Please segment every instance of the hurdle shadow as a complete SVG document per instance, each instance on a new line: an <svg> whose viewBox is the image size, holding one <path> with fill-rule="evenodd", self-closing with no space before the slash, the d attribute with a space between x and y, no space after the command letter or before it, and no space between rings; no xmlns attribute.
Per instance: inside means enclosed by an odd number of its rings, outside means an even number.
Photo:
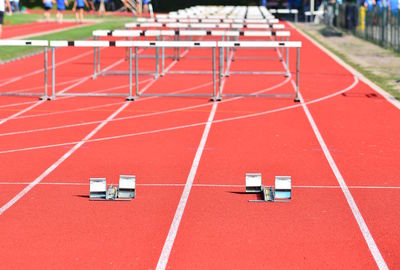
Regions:
<svg viewBox="0 0 400 270"><path fill-rule="evenodd" d="M88 199L91 197L88 195L74 195L75 197Z"/></svg>
<svg viewBox="0 0 400 270"><path fill-rule="evenodd" d="M248 196L246 196L248 200L263 200L263 197L261 192L255 193L248 193L244 191L225 191L231 194L240 195L243 197L245 197L246 194Z"/></svg>
<svg viewBox="0 0 400 270"><path fill-rule="evenodd" d="M383 97L375 93L346 93L348 92L340 94L344 97L351 98L361 98L378 99L383 99Z"/></svg>

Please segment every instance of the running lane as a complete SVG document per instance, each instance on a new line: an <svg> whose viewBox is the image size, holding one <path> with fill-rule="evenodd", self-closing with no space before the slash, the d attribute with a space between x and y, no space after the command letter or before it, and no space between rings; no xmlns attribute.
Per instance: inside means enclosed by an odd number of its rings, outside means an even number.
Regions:
<svg viewBox="0 0 400 270"><path fill-rule="evenodd" d="M204 124L184 129L168 129L179 126L206 122L211 110L207 98L143 98L131 104L118 116L132 118L110 122L94 136L93 140L86 143L67 159L37 186L0 217L0 227L6 238L0 250L2 264L21 268L25 267L72 268L120 268L125 267L139 269L155 267L183 188L204 129ZM88 177L100 176L107 177L108 183L118 183L118 174L135 174L137 178L137 198L131 202L89 202L88 197ZM143 86L142 90L151 93L163 85L174 90L186 90L183 86L179 87L170 85L169 74L154 83ZM205 91L201 87L205 82L193 75L183 78L191 81L190 87L199 86L194 91ZM174 110L186 106L203 106L198 110ZM187 62L181 61L173 69L188 69ZM128 135L121 138L108 138L106 137ZM150 113L156 114L148 117L140 116ZM179 185L159 186L166 183ZM149 135L133 135L139 132ZM25 260L16 260L18 255ZM167 110L172 112L163 113Z"/></svg>

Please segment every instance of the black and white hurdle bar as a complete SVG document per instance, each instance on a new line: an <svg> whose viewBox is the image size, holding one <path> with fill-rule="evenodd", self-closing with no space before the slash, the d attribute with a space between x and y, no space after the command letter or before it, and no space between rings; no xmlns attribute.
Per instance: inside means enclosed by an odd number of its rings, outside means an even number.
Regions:
<svg viewBox="0 0 400 270"><path fill-rule="evenodd" d="M0 47L7 46L11 46L24 47L28 46L37 47L43 47L44 49L44 89L43 94L31 94L27 93L5 92L0 92L0 96L40 96L40 99L47 99L48 97L47 91L48 87L47 83L48 71L48 53L47 53L49 42L46 40L1 40L0 38Z"/></svg>
<svg viewBox="0 0 400 270"><path fill-rule="evenodd" d="M241 36L246 37L279 37L283 40L286 36L286 41L289 41L290 33L289 31L244 31L206 30L148 30L144 31L140 30L94 30L93 35L95 40L100 39L98 38L108 36L129 38L145 36L146 37L156 37L157 41L164 41L164 37L172 37L177 41L181 41L180 37L198 37L211 36L222 37L222 41L238 38ZM141 74L155 74L155 77L164 76L165 57L165 51L163 46L161 49L161 73L160 75L158 62L159 56L159 51L156 47L156 69L155 73L147 71ZM100 67L100 49L95 47L94 50L94 73L93 78L95 79L98 75L102 74ZM286 49L286 76L289 76L289 47L282 48L280 60L283 61L284 49ZM180 59L179 55L180 51L177 47L172 57L175 61ZM226 61L229 69L229 48L227 48ZM228 68L225 76L229 76ZM118 72L118 74L126 74L122 72ZM116 74L116 72L111 72L111 74Z"/></svg>
<svg viewBox="0 0 400 270"><path fill-rule="evenodd" d="M279 20L274 18L275 19L220 19L216 18L212 19L208 18L190 18L186 19L172 18L137 18L137 22L140 23L218 23L216 24L223 23L230 23L230 24L234 23L243 24L243 23L254 24L260 23L267 24L275 24L279 23Z"/></svg>
<svg viewBox="0 0 400 270"><path fill-rule="evenodd" d="M126 23L124 27L128 29L133 28L160 28L183 29L219 29L217 28L224 29L275 29L275 30L279 29L283 29L285 28L284 24L262 23L203 23L168 23L148 22L143 23Z"/></svg>
<svg viewBox="0 0 400 270"><path fill-rule="evenodd" d="M223 75L224 51L227 48L280 48L285 47L297 49L296 78L296 88L295 101L299 101L299 76L300 52L301 42L287 42L267 41L263 42L245 41L222 41L218 42L210 41L204 41L200 42L192 41L102 41L97 40L93 41L46 41L0 40L0 46L42 46L47 48L48 43L51 48L52 54L52 94L49 98L46 91L44 97L48 99L54 99L58 96L126 96L128 100L134 100L142 95L139 90L139 82L138 75L139 73L137 48L155 48L159 47L172 48L178 47L185 48L212 48L212 64L213 86L213 92L211 96L211 100L218 101L223 98L221 84ZM129 95L123 94L76 93L60 93L56 94L55 87L55 49L60 47L122 47L129 48ZM219 80L218 95L216 92L216 50L218 47L220 51L219 68ZM133 95L132 86L133 78L132 61L132 48L135 48L135 95ZM47 86L47 56L45 56L45 89ZM204 94L177 94L174 96L204 96ZM253 95L249 94L233 94L236 96L268 96L260 94ZM146 94L153 96L166 96L175 94ZM233 96L228 94L224 94L224 96Z"/></svg>

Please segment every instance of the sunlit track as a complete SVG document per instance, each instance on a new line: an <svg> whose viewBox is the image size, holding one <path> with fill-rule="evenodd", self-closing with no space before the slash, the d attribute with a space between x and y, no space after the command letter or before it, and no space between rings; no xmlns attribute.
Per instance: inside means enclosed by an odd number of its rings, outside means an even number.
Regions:
<svg viewBox="0 0 400 270"><path fill-rule="evenodd" d="M111 106L116 104L120 104L123 102L117 102L115 103L110 103L102 105L93 106L80 108L71 110L66 110L55 112L36 114L27 115L14 118L15 119L22 119L27 118L40 117L54 115L63 113L67 113L81 111L91 110L98 109ZM207 83L205 83L200 85L184 89L173 91L174 94L183 93L191 91L200 88L211 85L213 83L211 82ZM113 87L105 89L94 91L90 93L104 93L112 91L119 89L127 88L129 85L123 85L121 86ZM138 102L156 98L161 98L159 97L144 97L139 99L135 102ZM148 82L152 80L151 78L143 80L138 83L141 84ZM132 84L133 87L137 84ZM61 97L64 98L66 97ZM67 97L70 98L72 97Z"/></svg>
<svg viewBox="0 0 400 270"><path fill-rule="evenodd" d="M121 117L113 119L112 121L120 121L132 119L136 118L147 117L182 111L188 110L192 110L212 105L212 103L206 103L204 104L196 105L163 111L136 115L132 116ZM66 128L76 127L94 124L98 123L100 121L93 121L89 122L85 122L77 124L65 125L56 127L42 128L44 129L26 130L17 132L13 132L0 134L0 136L6 136L20 134L35 132L46 131L57 129ZM270 91L279 87L285 84L289 81L289 77L281 83L271 87L255 92L253 93L264 93ZM172 92L174 94L184 93L202 87L212 84L210 83L206 83L199 86L189 88ZM221 102L226 102L235 101L244 97L236 97L234 98L227 98ZM136 102L150 100L153 99L161 97L146 97L138 100ZM89 109L97 108L101 108L110 106L109 104L92 107ZM29 118L36 115L16 118L13 119ZM83 109L71 110L72 112L77 111L82 111L86 109L81 108ZM38 116L42 116L53 115L51 114L41 114ZM113 105L120 103L112 103ZM64 113L63 111L59 113Z"/></svg>
<svg viewBox="0 0 400 270"><path fill-rule="evenodd" d="M189 128L201 126L206 124L208 122L200 122L196 123L166 128L140 132L100 138L89 140L86 142L94 142L111 140L124 138L138 136L153 134L157 133ZM297 104L288 106L276 109L259 112L235 117L231 117L220 119L214 120L213 123L220 123L245 119L262 116L270 114L298 108L302 106L301 104ZM25 148L8 150L0 151L0 154L4 154L18 152L50 148L56 147L65 146L76 144L76 142L66 142L66 143L47 145ZM347 88L321 98L305 102L305 104L312 104L323 101L342 94L352 89L357 85L358 81L357 77L355 77L355 81ZM131 115L129 119L133 118L135 117ZM151 115L158 114L156 113L152 113ZM203 106L209 105L208 103ZM224 101L227 102L228 100Z"/></svg>
<svg viewBox="0 0 400 270"><path fill-rule="evenodd" d="M193 187L218 188L236 188L244 190L246 185L228 184L198 184L194 183ZM62 186L89 186L89 182L70 181L72 182L41 182L37 184L39 185ZM341 188L338 184L337 186L331 185L292 185L293 188L298 189L339 189ZM182 187L186 185L182 183L137 183L136 186L151 187ZM382 189L393 190L400 190L400 186L348 186L349 189L359 189L364 190L362 189L372 190L376 189L378 190ZM22 182L0 181L0 185L27 185L31 182Z"/></svg>
<svg viewBox="0 0 400 270"><path fill-rule="evenodd" d="M88 141L114 118L129 106L132 102L126 102L116 110L99 124L86 135L83 139L78 142L70 149L65 153L54 163L22 190L10 200L0 208L0 216L17 202L46 177L83 145L88 142ZM141 89L140 94L144 93L150 86L156 82L156 80L151 80L146 86ZM165 70L167 71L173 67L178 61L172 61ZM182 57L190 51L186 50L180 55Z"/></svg>

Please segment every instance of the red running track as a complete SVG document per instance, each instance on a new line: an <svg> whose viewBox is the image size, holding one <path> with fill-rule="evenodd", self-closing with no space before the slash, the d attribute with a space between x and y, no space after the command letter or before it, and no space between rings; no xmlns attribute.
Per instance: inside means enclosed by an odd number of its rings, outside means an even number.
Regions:
<svg viewBox="0 0 400 270"><path fill-rule="evenodd" d="M0 228L2 232L1 261L6 268L122 268L147 269L156 267L161 254L190 171L195 172L193 185L168 259L167 269L210 269L233 268L247 269L330 268L373 269L377 266L366 242L301 104L293 103L292 99L260 98L225 99L217 105L207 102L207 98L143 98L127 105L119 98L89 98L75 97L40 103L30 110L0 125L1 146L0 195L2 208L28 184L36 179L108 117L122 108L118 114L48 174L19 200L0 215ZM400 143L395 134L399 134L398 109L336 62L293 28L291 40L301 40L301 92L308 108L371 233L387 266L396 270L400 263L397 253L400 234L397 228L398 219L399 175L398 160ZM244 174L250 171L262 171L265 184L272 185L274 175L291 175L293 180L293 201L286 204L252 204L247 202L255 196L244 194ZM88 201L88 177L105 176L110 182L117 183L118 174L132 173L137 176L137 198L129 203ZM195 93L210 93L210 75L175 75L171 74L154 81L149 76L140 76L141 89L149 93L183 91ZM232 75L224 82L224 93L264 91L277 94L294 92L290 80L282 76L257 77ZM61 87L72 87L68 91L81 92L104 90L112 93L126 91L127 77L103 77L93 80L85 80L78 84L67 83ZM59 67L58 80L62 83L90 75L91 53ZM167 62L173 70L208 69L210 61L191 58L200 55L199 51L191 50L180 62ZM3 97L0 109L3 119L34 104L31 98ZM193 163L209 117L213 111L215 115L205 142L198 168ZM283 68L279 61L252 62L253 67L259 69ZM105 67L119 61L112 48L103 52ZM64 61L77 53L67 49L57 55L57 61ZM231 70L241 70L249 66L238 60L231 65ZM141 59L141 67L153 67L153 60ZM121 62L114 68L126 70L127 62ZM245 50L236 52L244 57L253 53ZM261 52L267 56L276 56L276 51ZM31 79L39 81L41 74L34 74ZM24 102L32 102L13 106L7 105ZM291 60L291 71L295 63Z"/></svg>

